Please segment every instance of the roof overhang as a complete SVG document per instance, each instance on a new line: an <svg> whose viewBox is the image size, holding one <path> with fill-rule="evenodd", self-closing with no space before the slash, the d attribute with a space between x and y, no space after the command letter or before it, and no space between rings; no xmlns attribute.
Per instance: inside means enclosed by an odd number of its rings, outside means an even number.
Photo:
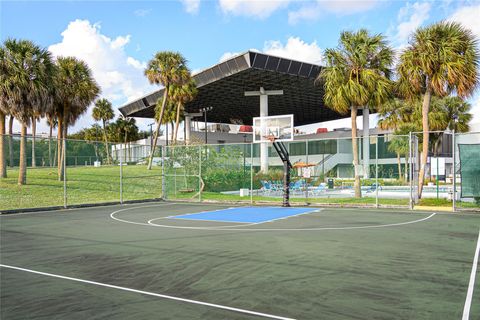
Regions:
<svg viewBox="0 0 480 320"><path fill-rule="evenodd" d="M196 112L205 107L212 107L212 111L208 111L208 121L218 123L251 124L253 117L259 116L259 97L248 97L244 96L244 91L255 91L262 87L266 90L283 90L283 95L269 96L268 105L269 115L293 114L296 126L338 119L345 117L324 106L323 101L323 89L314 83L321 70L322 66L250 51L243 54L236 56L198 73L193 76L198 88L198 94L194 100L185 106L185 110L190 113ZM121 113L126 116L135 117L154 118L154 107L157 101L163 94L164 89L160 89L139 99L131 102L120 108Z"/></svg>

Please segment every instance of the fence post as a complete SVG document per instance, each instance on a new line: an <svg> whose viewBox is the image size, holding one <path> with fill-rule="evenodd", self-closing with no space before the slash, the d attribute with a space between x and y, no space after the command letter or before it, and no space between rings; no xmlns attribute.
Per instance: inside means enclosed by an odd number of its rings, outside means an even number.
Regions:
<svg viewBox="0 0 480 320"><path fill-rule="evenodd" d="M162 184L161 189L162 187L161 197L164 201L166 198L166 189L165 170L165 154L166 150L165 146L161 146L161 166L162 174L161 172L162 180Z"/></svg>
<svg viewBox="0 0 480 320"><path fill-rule="evenodd" d="M67 208L67 183L66 176L67 178L66 165L66 140L64 136L63 141L63 146L62 150L63 156L63 165L62 163L63 169L63 176L64 198L64 208Z"/></svg>
<svg viewBox="0 0 480 320"><path fill-rule="evenodd" d="M378 134L376 137L376 146L375 150L376 154L375 163L375 182L376 188L375 186L376 196L376 203L375 205L377 209L379 206L378 191L379 187L378 176Z"/></svg>
<svg viewBox="0 0 480 320"><path fill-rule="evenodd" d="M253 204L253 143L254 142L250 143L251 155L250 156L250 204Z"/></svg>
<svg viewBox="0 0 480 320"><path fill-rule="evenodd" d="M305 186L306 192L305 196L306 196L305 204L308 205L309 205L308 198L309 189L309 185L307 179L311 179L309 178L304 178L305 180ZM308 140L309 139L305 140L306 150L306 162L307 166L309 164L308 160L309 156L308 144ZM303 170L310 170L311 167L307 167ZM310 175L311 177L311 173L310 171Z"/></svg>
<svg viewBox="0 0 480 320"><path fill-rule="evenodd" d="M456 158L456 154L455 135L455 131L453 128L452 133L452 141L453 147L452 151L453 161L453 183L452 202L452 211L455 212L456 210Z"/></svg>
<svg viewBox="0 0 480 320"><path fill-rule="evenodd" d="M120 191L120 204L123 204L123 157L121 153L120 158Z"/></svg>
<svg viewBox="0 0 480 320"><path fill-rule="evenodd" d="M409 132L409 175L410 195L410 201L409 199L410 210L413 210L414 205L413 200L413 189L412 191L413 185L413 162L412 155L413 157L412 144L412 132Z"/></svg>
<svg viewBox="0 0 480 320"><path fill-rule="evenodd" d="M202 200L201 195L202 191L201 193L202 180L201 176L202 172L202 154L201 156L202 148L200 144L198 149L199 151L199 176L198 174L199 181L199 202L203 201ZM206 153L207 155L207 151L206 149Z"/></svg>

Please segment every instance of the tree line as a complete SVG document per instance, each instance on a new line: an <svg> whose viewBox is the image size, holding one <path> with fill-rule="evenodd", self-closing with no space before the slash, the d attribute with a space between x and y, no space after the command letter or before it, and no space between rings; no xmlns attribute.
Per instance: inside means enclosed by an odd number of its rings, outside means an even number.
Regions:
<svg viewBox="0 0 480 320"><path fill-rule="evenodd" d="M342 114L351 114L353 164L355 168L355 177L354 188L356 197L361 197L356 117L359 109L370 108L379 111L385 117L382 126L395 129L397 133L415 131L420 128L423 133L418 193L420 197L423 189L429 146L429 132L438 122L437 113L432 108L432 103L448 96L455 100L445 100L456 103L455 107L450 108L455 114L450 114L451 119L458 117L462 107L468 109L463 100L472 95L479 83L479 62L480 56L478 41L470 31L458 23L441 21L428 26L419 28L411 35L408 45L400 53L396 62L395 53L382 34L370 34L365 28L355 32L346 31L341 33L338 47L325 50L326 66L322 70L317 80L324 90L324 102L326 106ZM468 123L467 119L463 119L463 123Z"/></svg>

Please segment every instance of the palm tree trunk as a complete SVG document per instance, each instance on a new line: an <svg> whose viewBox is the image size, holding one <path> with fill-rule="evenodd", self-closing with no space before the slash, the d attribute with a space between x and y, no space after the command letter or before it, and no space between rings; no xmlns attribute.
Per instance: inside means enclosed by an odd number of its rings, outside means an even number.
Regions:
<svg viewBox="0 0 480 320"><path fill-rule="evenodd" d="M26 142L27 126L23 124L22 125L21 130L20 151L20 158L19 169L18 184L21 185L25 185L26 183L27 155L27 147L26 149L27 140Z"/></svg>
<svg viewBox="0 0 480 320"><path fill-rule="evenodd" d="M63 129L64 125L63 122L63 118L61 115L58 119L57 134L57 161L57 167L58 177L59 181L62 181L63 177L61 177L61 170L62 164L61 166L62 161L61 157L62 151L62 145Z"/></svg>
<svg viewBox="0 0 480 320"><path fill-rule="evenodd" d="M401 156L399 152L397 152L397 160L398 168L399 180L402 181L403 181L402 171L401 164Z"/></svg>
<svg viewBox="0 0 480 320"><path fill-rule="evenodd" d="M356 121L357 115L357 107L353 106L352 105L351 112L352 135L352 144L353 160L355 179L354 183L355 197L357 198L361 198L361 191L360 176L358 173L359 158L358 153L357 129L357 125Z"/></svg>
<svg viewBox="0 0 480 320"><path fill-rule="evenodd" d="M175 126L173 140L176 144L177 140L178 132L180 121L181 104L180 101L177 105L176 116Z"/></svg>
<svg viewBox="0 0 480 320"><path fill-rule="evenodd" d="M32 166L33 168L36 167L35 151L35 147L36 127L36 117L32 117Z"/></svg>
<svg viewBox="0 0 480 320"><path fill-rule="evenodd" d="M106 124L105 120L102 120L103 124L103 132L105 144L106 153L107 157L107 163L110 164L111 164L112 160L110 156L108 144L106 129Z"/></svg>
<svg viewBox="0 0 480 320"><path fill-rule="evenodd" d="M160 115L157 123L157 127L155 133L152 146L150 153L149 161L148 165L147 170L151 170L153 158L154 156L154 152L156 148L158 135L159 133L160 126L162 122L163 117L168 96L168 92L169 86L167 85L164 90L164 94Z"/></svg>
<svg viewBox="0 0 480 320"><path fill-rule="evenodd" d="M418 197L421 198L422 194L425 175L427 160L428 156L429 138L429 126L428 117L431 98L431 90L428 86L424 96L422 107L422 116L423 138L423 142L421 160L421 164L419 174Z"/></svg>
<svg viewBox="0 0 480 320"><path fill-rule="evenodd" d="M52 163L51 146L51 142L53 130L52 124L50 122L49 127L49 132L48 149L49 167L52 167Z"/></svg>
<svg viewBox="0 0 480 320"><path fill-rule="evenodd" d="M5 119L6 117L4 113L0 111L0 178L7 178L7 174L6 165L7 167L6 158L5 146L6 144L6 137L5 132L6 134L5 125Z"/></svg>
<svg viewBox="0 0 480 320"><path fill-rule="evenodd" d="M66 163L66 145L67 129L68 127L66 119L64 119L63 130L61 144L62 144L61 153L59 152L60 157L59 168L60 168L59 181L63 181L64 179Z"/></svg>
<svg viewBox="0 0 480 320"><path fill-rule="evenodd" d="M13 122L14 118L11 114L9 120L9 129L8 133L9 135L8 139L9 143L9 157L10 167L12 167L14 166L13 147Z"/></svg>

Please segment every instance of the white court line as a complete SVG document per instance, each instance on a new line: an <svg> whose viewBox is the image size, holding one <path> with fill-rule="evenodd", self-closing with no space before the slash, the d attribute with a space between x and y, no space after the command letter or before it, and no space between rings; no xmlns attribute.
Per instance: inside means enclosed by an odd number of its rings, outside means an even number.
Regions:
<svg viewBox="0 0 480 320"><path fill-rule="evenodd" d="M469 318L470 308L473 296L474 287L477 267L480 249L480 231L479 229L479 234L477 242L476 250L474 256L473 262L468 289L463 312L462 320L468 320Z"/></svg>
<svg viewBox="0 0 480 320"><path fill-rule="evenodd" d="M231 228L227 230L244 231L248 231L252 232L259 231L316 231L339 230L346 230L363 229L380 228L393 227L405 225L412 224L420 222L427 220L436 215L436 213L432 213L432 214L424 218L411 221L404 222L391 224L377 225L358 226L350 227L330 227L308 228L260 228L238 229L242 226L238 226L237 228ZM202 230L226 230L228 229L219 228L197 227L180 227L155 224L152 223L151 226L154 226L170 228L182 228Z"/></svg>
<svg viewBox="0 0 480 320"><path fill-rule="evenodd" d="M135 222L122 219L115 217L116 213L132 209L138 209L142 207L134 207L132 208L126 208L112 212L110 215L111 218L120 222L138 225L142 225L152 227L160 227L176 229L204 230L219 231L227 231L231 230L242 231L312 231L335 230L342 230L365 229L376 228L393 227L417 223L420 222L425 221L431 218L437 214L433 213L426 217L419 219L405 222L381 225L358 226L350 227L330 227L308 228L263 228L258 228L240 229L241 226L212 227L194 227L178 226L164 225L152 223L148 224L148 223ZM142 206L147 207L149 206Z"/></svg>
<svg viewBox="0 0 480 320"><path fill-rule="evenodd" d="M284 317L253 311L221 305L194 300L156 293L140 290L124 287L93 281L70 277L60 275L37 271L29 269L8 265L0 264L0 267L38 274L51 277L74 281L84 283L105 287L147 295L172 300L194 304L201 305L213 308L226 310L234 312L252 315L266 318L284 320L296 320L292 318Z"/></svg>

